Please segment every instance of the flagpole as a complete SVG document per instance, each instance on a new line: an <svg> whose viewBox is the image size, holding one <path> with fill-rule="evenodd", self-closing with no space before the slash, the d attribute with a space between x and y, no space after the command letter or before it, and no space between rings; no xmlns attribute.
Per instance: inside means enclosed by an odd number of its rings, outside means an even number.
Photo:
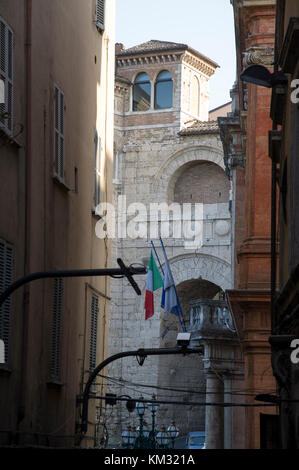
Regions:
<svg viewBox="0 0 299 470"><path fill-rule="evenodd" d="M151 244L153 248L155 254L160 267L161 271L164 277L164 271L161 264L159 257L154 244L152 240L151 239Z"/></svg>
<svg viewBox="0 0 299 470"><path fill-rule="evenodd" d="M152 240L151 239L151 244L155 254L161 270L163 277L164 275L164 271L157 252L154 244ZM184 332L184 324L182 323L180 315L178 315L179 320L182 328ZM176 292L176 296L178 300L177 294ZM162 337L163 339L163 336Z"/></svg>
<svg viewBox="0 0 299 470"><path fill-rule="evenodd" d="M186 327L182 310L181 306L177 292L176 286L174 282L174 286L177 299L179 310L179 318L183 331L187 331ZM166 259L167 259L166 251L164 245L162 238L161 236L160 239L160 240L162 248L163 251Z"/></svg>

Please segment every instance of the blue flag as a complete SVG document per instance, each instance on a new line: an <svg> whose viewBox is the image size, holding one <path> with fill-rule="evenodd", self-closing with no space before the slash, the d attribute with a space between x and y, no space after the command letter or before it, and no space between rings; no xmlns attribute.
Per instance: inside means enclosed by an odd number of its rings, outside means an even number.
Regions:
<svg viewBox="0 0 299 470"><path fill-rule="evenodd" d="M179 309L178 300L174 280L172 274L166 254L163 249L164 258L165 262L164 277L164 282L163 289L162 293L161 306L165 311L165 313L171 313L175 314L179 317Z"/></svg>

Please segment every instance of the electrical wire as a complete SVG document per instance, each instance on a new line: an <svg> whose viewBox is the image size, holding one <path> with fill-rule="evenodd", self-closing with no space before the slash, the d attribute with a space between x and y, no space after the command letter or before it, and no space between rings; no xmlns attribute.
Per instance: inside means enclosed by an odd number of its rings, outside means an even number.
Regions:
<svg viewBox="0 0 299 470"><path fill-rule="evenodd" d="M110 382L114 383L114 385L119 387L121 386L125 388L130 389L135 391L135 388L130 387L150 388L160 390L175 392L204 395L209 394L213 394L213 392L208 392L201 390L192 390L185 388L179 388L165 387L156 385L142 384L134 382L127 381L123 379L119 378L119 379L99 374L98 376L105 379ZM231 395L250 396L255 396L260 393L276 393L276 390L271 389L271 390L247 389L242 390L232 390L225 393ZM247 393L251 390L252 390L252 393ZM151 393L146 393L149 395Z"/></svg>

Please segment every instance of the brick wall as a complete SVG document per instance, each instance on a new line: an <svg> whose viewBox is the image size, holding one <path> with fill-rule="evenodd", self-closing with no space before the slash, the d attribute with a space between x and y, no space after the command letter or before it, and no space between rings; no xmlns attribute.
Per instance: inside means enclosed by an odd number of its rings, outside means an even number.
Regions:
<svg viewBox="0 0 299 470"><path fill-rule="evenodd" d="M230 182L222 169L213 163L207 162L191 165L184 171L177 181L174 190L174 201L182 203L203 203L210 204L228 202L229 198Z"/></svg>

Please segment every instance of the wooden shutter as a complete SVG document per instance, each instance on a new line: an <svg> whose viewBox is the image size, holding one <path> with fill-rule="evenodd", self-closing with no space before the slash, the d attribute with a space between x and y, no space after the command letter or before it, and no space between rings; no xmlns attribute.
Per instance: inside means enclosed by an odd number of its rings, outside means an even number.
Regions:
<svg viewBox="0 0 299 470"><path fill-rule="evenodd" d="M97 295L93 294L92 293L91 306L91 312L90 335L90 347L89 368L91 373L95 368L97 364L97 339L98 321L99 303L99 299Z"/></svg>
<svg viewBox="0 0 299 470"><path fill-rule="evenodd" d="M55 101L54 124L54 137L55 159L55 173L60 179L64 180L64 156L65 152L64 145L64 125L65 121L64 112L65 104L64 95L62 91L59 87L55 86Z"/></svg>
<svg viewBox="0 0 299 470"><path fill-rule="evenodd" d="M3 240L0 240L0 291L1 293L13 282L14 278L14 249L12 245ZM0 339L4 340L5 348L5 362L7 363L10 358L10 348L11 326L12 301L10 296L4 303L0 308Z"/></svg>
<svg viewBox="0 0 299 470"><path fill-rule="evenodd" d="M96 25L100 30L104 30L105 26L105 0L96 0L96 10L95 21Z"/></svg>
<svg viewBox="0 0 299 470"><path fill-rule="evenodd" d="M63 279L57 278L54 282L53 301L52 324L51 350L50 371L51 378L59 379L61 370L61 342L62 320L62 312L63 290Z"/></svg>
<svg viewBox="0 0 299 470"><path fill-rule="evenodd" d="M0 16L0 79L4 82L5 102L0 105L0 127L11 135L13 131L13 39L14 41L13 33L11 29L4 20Z"/></svg>

